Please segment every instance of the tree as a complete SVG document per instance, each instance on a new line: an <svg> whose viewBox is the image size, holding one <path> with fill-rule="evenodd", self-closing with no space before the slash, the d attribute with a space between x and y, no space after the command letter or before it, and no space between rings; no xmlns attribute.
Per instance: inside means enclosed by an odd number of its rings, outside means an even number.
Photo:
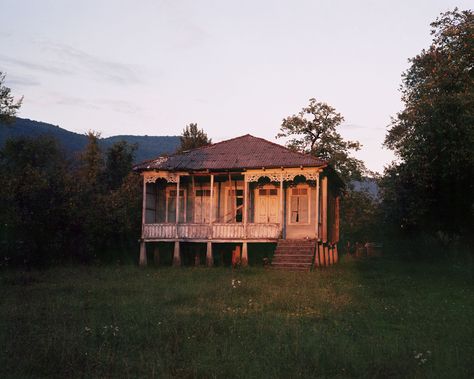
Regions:
<svg viewBox="0 0 474 379"><path fill-rule="evenodd" d="M180 138L180 147L178 148L178 152L182 152L186 151L200 147L210 145L212 142L212 140L208 138L207 134L205 133L203 129L198 129L197 124L195 123L191 123L186 126Z"/></svg>
<svg viewBox="0 0 474 379"><path fill-rule="evenodd" d="M5 74L0 71L0 123L13 123L16 113L21 106L23 97L16 101L11 93L11 89L4 85L5 78Z"/></svg>
<svg viewBox="0 0 474 379"><path fill-rule="evenodd" d="M411 66L403 75L401 91L404 108L393 120L386 136L385 145L396 153L398 160L386 171L382 184L385 208L393 225L408 230L442 236L446 240L471 235L474 222L474 128L474 15L472 11L460 11L456 9L441 14L431 25L433 38L431 46L410 60Z"/></svg>
<svg viewBox="0 0 474 379"><path fill-rule="evenodd" d="M285 144L290 148L300 152L312 154L317 157L328 161L346 182L353 180L360 180L362 175L366 170L362 161L350 156L350 152L360 150L361 144L356 141L345 141L336 129L344 120L343 116L328 104L317 101L313 98L309 100L309 105L301 110L298 114L287 117L283 121L277 138L290 137L292 138Z"/></svg>
<svg viewBox="0 0 474 379"><path fill-rule="evenodd" d="M121 186L123 181L132 170L134 155L137 148L136 144L131 145L125 141L120 141L113 144L106 152L106 157L105 172L106 180L109 189L116 189Z"/></svg>
<svg viewBox="0 0 474 379"><path fill-rule="evenodd" d="M68 192L69 172L66 161L57 142L51 137L44 136L35 138L22 137L7 140L3 148L0 152L0 175L2 182L0 189L0 260L18 264L43 264L49 261L61 259L68 249L60 249L68 236L69 215L67 211L68 203Z"/></svg>

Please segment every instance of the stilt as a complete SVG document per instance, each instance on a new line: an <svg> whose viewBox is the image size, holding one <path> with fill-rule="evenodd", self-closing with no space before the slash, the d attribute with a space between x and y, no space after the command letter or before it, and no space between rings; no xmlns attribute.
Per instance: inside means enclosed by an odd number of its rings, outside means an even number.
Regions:
<svg viewBox="0 0 474 379"><path fill-rule="evenodd" d="M139 266L143 267L147 265L146 245L147 244L143 241L141 241L140 244L140 249L139 262Z"/></svg>
<svg viewBox="0 0 474 379"><path fill-rule="evenodd" d="M319 267L319 250L317 242L315 248L314 266L315 267Z"/></svg>
<svg viewBox="0 0 474 379"><path fill-rule="evenodd" d="M334 263L338 263L338 253L337 244L335 244L334 247Z"/></svg>
<svg viewBox="0 0 474 379"><path fill-rule="evenodd" d="M326 244L322 245L324 246L325 265L325 266L329 266L329 249L327 245Z"/></svg>
<svg viewBox="0 0 474 379"><path fill-rule="evenodd" d="M241 264L241 246L239 245L237 245L232 252L232 266L235 267Z"/></svg>
<svg viewBox="0 0 474 379"><path fill-rule="evenodd" d="M201 262L200 261L200 251L199 246L195 246L193 250L194 250L194 264L195 266L199 266Z"/></svg>
<svg viewBox="0 0 474 379"><path fill-rule="evenodd" d="M241 265L245 267L246 266L248 265L248 247L247 242L243 242L242 247Z"/></svg>
<svg viewBox="0 0 474 379"><path fill-rule="evenodd" d="M332 246L329 246L329 259L330 265L333 265L334 263L333 248Z"/></svg>
<svg viewBox="0 0 474 379"><path fill-rule="evenodd" d="M173 262L173 266L179 267L180 266L181 266L180 247L180 243L179 241L175 241L174 247Z"/></svg>
<svg viewBox="0 0 474 379"><path fill-rule="evenodd" d="M207 242L206 260L206 264L208 267L212 267L214 262L213 261L212 244L212 242L210 241Z"/></svg>
<svg viewBox="0 0 474 379"><path fill-rule="evenodd" d="M318 246L319 257L320 267L324 267L325 266L324 253L324 247L322 243L319 243Z"/></svg>
<svg viewBox="0 0 474 379"><path fill-rule="evenodd" d="M158 244L155 244L153 254L154 260L154 264L159 267L160 261L159 247Z"/></svg>

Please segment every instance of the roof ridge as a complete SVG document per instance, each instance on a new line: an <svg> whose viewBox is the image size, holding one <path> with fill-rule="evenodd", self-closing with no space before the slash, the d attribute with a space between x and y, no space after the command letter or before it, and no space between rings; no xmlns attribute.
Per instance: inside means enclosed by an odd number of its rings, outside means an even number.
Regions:
<svg viewBox="0 0 474 379"><path fill-rule="evenodd" d="M275 142L270 141L263 138L259 137L252 136L253 137L264 141L273 145L284 149L289 151L293 153L296 153L305 157L311 157L323 162L327 163L327 161L320 158L312 155L312 154L293 150L287 147L282 145ZM251 135L249 133L248 135L251 136Z"/></svg>
<svg viewBox="0 0 474 379"><path fill-rule="evenodd" d="M181 152L170 154L170 156L180 155L182 154L186 154L197 150L201 150L213 147L217 145L235 140L241 138L248 136L255 138L259 138L257 137L255 137L247 133L247 134L235 137L225 140L198 147L188 150Z"/></svg>

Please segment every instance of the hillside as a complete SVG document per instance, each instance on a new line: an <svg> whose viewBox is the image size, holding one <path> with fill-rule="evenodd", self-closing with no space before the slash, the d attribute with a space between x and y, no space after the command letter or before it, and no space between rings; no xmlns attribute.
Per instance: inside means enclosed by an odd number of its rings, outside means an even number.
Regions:
<svg viewBox="0 0 474 379"><path fill-rule="evenodd" d="M23 136L36 137L43 135L50 135L57 139L68 155L72 155L81 151L85 146L87 142L87 137L83 134L75 133L51 124L21 118L17 118L14 124L10 125L6 125L0 124L0 149L8 138L14 138ZM153 158L160 155L173 153L179 145L179 137L175 136L145 136L120 135L99 139L103 149L110 147L113 143L123 140L129 143L138 145L135 160L137 162Z"/></svg>

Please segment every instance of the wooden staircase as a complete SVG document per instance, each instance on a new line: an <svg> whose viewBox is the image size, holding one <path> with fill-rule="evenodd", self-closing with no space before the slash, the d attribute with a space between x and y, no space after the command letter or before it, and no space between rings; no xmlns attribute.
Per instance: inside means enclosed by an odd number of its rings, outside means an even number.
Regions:
<svg viewBox="0 0 474 379"><path fill-rule="evenodd" d="M308 240L304 239L296 240L282 240L281 238L278 242L272 262L270 267L274 269L280 269L296 271L310 271L312 267L317 243L316 240Z"/></svg>

